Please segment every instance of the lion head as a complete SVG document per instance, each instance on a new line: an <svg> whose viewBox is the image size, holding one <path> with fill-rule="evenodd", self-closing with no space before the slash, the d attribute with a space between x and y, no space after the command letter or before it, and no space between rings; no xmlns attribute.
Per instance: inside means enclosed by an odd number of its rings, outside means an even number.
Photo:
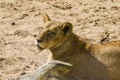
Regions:
<svg viewBox="0 0 120 80"><path fill-rule="evenodd" d="M72 34L72 30L73 26L70 22L66 22L62 23L57 21L51 21L47 14L44 14L43 16L43 20L44 24L41 28L37 36L36 37L36 45L39 50L46 49L55 49L55 48L60 46L61 45L66 41L67 41L71 34Z"/></svg>

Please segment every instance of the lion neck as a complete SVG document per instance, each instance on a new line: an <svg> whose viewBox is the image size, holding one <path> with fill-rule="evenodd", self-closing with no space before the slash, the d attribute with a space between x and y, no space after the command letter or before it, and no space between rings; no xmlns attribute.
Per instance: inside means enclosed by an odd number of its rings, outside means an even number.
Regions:
<svg viewBox="0 0 120 80"><path fill-rule="evenodd" d="M72 33L70 37L68 37L68 39L66 41L62 42L62 44L55 48L51 50L53 59L58 60L62 60L63 57L67 57L67 56L71 55L71 56L75 54L73 53L77 53L75 52L79 50L79 52L86 50L85 47L87 43L85 42L84 41L84 40L73 33Z"/></svg>

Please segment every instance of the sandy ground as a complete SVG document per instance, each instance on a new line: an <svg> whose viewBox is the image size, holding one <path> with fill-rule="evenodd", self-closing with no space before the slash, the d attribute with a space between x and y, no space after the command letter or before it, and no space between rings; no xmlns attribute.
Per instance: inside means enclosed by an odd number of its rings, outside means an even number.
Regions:
<svg viewBox="0 0 120 80"><path fill-rule="evenodd" d="M83 38L87 41L94 43L100 43L120 40L120 0L0 0L0 80L9 80L13 78L17 77L21 75L28 74L32 72L39 66L45 63L47 59L48 55L48 53L47 52L43 52L44 54L39 53L35 51L34 46L34 35L37 34L37 28L41 26L42 25L41 18L41 13L47 13L53 21L54 20L60 21L62 22L67 21L71 22L74 26L74 32Z"/></svg>

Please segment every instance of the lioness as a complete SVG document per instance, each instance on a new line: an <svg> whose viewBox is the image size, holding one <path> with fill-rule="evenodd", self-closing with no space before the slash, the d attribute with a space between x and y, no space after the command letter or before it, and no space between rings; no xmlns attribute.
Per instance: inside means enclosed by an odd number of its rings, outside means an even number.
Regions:
<svg viewBox="0 0 120 80"><path fill-rule="evenodd" d="M74 80L120 80L120 42L115 42L104 44L97 44L88 46L88 43L86 42L81 38L76 35L72 32L73 25L69 22L65 22L63 23L56 21L51 21L47 14L44 14L43 17L43 22L46 24L40 29L42 29L39 33L36 38L36 45L39 50L48 49L51 51L52 55L52 59L67 62L73 65L73 67L69 74L68 74L71 79Z"/></svg>

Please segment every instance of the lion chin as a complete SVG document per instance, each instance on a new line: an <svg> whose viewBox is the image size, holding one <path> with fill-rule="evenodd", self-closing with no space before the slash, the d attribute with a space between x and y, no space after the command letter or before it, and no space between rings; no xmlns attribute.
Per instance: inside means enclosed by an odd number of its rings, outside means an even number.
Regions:
<svg viewBox="0 0 120 80"><path fill-rule="evenodd" d="M40 52L45 48L42 48L42 47L38 45L37 41L35 39L35 48L36 52Z"/></svg>

